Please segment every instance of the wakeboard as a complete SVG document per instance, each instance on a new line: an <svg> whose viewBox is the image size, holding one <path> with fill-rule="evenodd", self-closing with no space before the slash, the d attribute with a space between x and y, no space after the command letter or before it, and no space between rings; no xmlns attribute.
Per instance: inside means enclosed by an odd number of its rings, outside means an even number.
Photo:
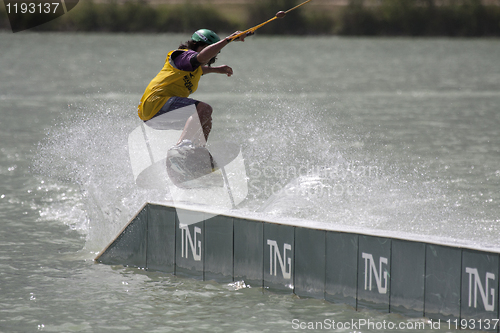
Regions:
<svg viewBox="0 0 500 333"><path fill-rule="evenodd" d="M203 187L203 182L192 182L215 173L235 159L240 154L240 147L234 143L224 142L218 142L212 143L204 147L197 147L189 142L182 142L181 144L173 146L168 150L166 160L166 167L168 175L173 184L181 188ZM222 175L214 175L214 177L206 177L207 181L205 185L223 186L223 182Z"/></svg>

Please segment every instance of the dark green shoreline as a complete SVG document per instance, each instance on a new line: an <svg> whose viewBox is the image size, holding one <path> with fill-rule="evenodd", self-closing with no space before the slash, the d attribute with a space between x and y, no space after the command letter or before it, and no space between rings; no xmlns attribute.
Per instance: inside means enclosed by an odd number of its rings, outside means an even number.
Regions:
<svg viewBox="0 0 500 333"><path fill-rule="evenodd" d="M258 30L259 34L323 35L374 36L438 36L461 37L483 37L500 36L500 6L484 6L480 0L457 0L448 5L437 6L433 0L382 0L380 6L365 6L363 0L350 0L350 4L331 12L307 10L297 10L288 14L286 19L275 21ZM119 4L115 1L102 2L96 3L91 0L83 0L71 11L59 18L31 29L35 31L113 32L163 33L167 32L184 33L191 32L201 27L206 27L216 31L230 32L239 29L245 29L267 20L279 10L290 8L300 2L295 0L259 0L251 5L242 5L247 17L223 14L214 6L193 4L188 1L180 5L163 5L153 6L143 1L137 0ZM0 5L0 30L11 30L5 7ZM19 17L19 25L31 26L41 18L32 15Z"/></svg>

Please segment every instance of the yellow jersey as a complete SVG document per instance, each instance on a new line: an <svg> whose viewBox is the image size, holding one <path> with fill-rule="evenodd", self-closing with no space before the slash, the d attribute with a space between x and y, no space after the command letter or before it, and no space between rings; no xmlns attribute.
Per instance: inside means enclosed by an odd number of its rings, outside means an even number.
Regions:
<svg viewBox="0 0 500 333"><path fill-rule="evenodd" d="M187 97L197 90L199 81L203 72L201 66L192 71L185 71L177 69L172 58L173 52L185 52L189 50L175 50L168 53L164 66L154 79L149 83L141 99L138 109L139 118L145 121L151 119L171 97Z"/></svg>

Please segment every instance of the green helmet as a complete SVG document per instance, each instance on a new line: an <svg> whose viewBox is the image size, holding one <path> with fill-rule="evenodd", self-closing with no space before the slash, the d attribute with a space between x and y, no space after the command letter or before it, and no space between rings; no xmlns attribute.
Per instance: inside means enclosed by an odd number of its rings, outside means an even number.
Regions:
<svg viewBox="0 0 500 333"><path fill-rule="evenodd" d="M196 42L203 42L210 45L220 41L220 39L218 35L214 32L210 30L206 29L199 29L201 30L197 30L192 36L191 39Z"/></svg>

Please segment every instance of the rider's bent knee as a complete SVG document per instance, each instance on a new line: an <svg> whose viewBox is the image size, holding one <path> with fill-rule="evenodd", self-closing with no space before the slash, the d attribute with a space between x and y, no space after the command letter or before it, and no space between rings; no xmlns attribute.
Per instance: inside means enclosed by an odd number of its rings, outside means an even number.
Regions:
<svg viewBox="0 0 500 333"><path fill-rule="evenodd" d="M197 111L200 118L210 118L212 114L213 110L211 106L208 104L201 102L197 104Z"/></svg>

